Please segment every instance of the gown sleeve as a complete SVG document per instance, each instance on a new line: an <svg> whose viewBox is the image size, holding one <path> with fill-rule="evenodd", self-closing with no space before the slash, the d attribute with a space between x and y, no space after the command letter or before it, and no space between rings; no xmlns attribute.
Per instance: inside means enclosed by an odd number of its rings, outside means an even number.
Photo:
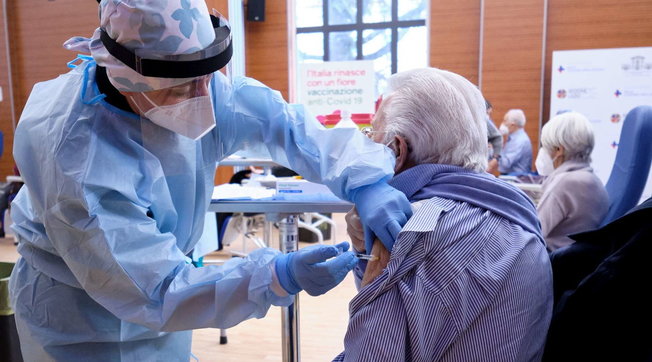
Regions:
<svg viewBox="0 0 652 362"><path fill-rule="evenodd" d="M280 93L269 88L257 81L243 77L236 78L231 85L223 75L216 73L213 88L214 103L216 107L217 129L215 133L222 148L222 154L226 156L235 152L250 144L264 144L274 161L293 170L309 181L325 184L340 198L350 200L350 190L392 178L395 160L391 150L383 145L373 142L355 128L326 129L300 105L286 103Z"/></svg>

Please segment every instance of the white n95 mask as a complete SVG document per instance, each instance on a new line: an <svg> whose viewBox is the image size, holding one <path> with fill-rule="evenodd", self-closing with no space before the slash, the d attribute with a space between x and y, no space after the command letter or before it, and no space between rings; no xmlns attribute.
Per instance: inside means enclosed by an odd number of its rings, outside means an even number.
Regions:
<svg viewBox="0 0 652 362"><path fill-rule="evenodd" d="M500 133L504 136L508 134L509 133L509 129L508 128L505 124L501 124L499 128Z"/></svg>
<svg viewBox="0 0 652 362"><path fill-rule="evenodd" d="M213 129L216 125L216 121L210 96L204 96L194 97L175 104L162 106L156 105L144 92L143 95L154 107L143 114L143 116L160 126L176 133L195 140L199 139Z"/></svg>
<svg viewBox="0 0 652 362"><path fill-rule="evenodd" d="M535 162L535 166L539 174L543 176L547 176L551 174L554 170L554 166L553 161L548 152L548 151L543 148L540 148Z"/></svg>

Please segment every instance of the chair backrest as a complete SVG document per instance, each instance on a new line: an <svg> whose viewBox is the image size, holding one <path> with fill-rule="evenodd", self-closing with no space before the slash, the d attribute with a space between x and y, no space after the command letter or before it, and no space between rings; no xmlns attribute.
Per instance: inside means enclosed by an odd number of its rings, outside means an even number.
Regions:
<svg viewBox="0 0 652 362"><path fill-rule="evenodd" d="M606 189L609 196L610 208L602 224L603 226L621 216L638 204L647 181L652 159L652 106L640 106L631 110L627 115L623 123L615 161L609 178L606 184Z"/></svg>

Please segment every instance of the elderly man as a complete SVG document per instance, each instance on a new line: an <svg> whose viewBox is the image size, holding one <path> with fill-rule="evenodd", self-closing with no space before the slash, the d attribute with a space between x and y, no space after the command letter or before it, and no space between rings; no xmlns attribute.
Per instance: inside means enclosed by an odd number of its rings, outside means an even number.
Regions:
<svg viewBox="0 0 652 362"><path fill-rule="evenodd" d="M363 228L353 209L347 216L348 230L356 250L371 251L375 258L355 270L358 277L363 272L362 288L350 304L350 320L344 343L346 349L335 359L341 361L381 361L490 360L513 361L536 360L541 358L553 304L551 268L534 206L522 192L486 173L486 130L483 98L478 89L460 75L432 68L426 68L396 74L389 80L390 90L384 98L372 124L374 130L367 133L374 141L389 146L396 154L395 175L390 184L404 193L413 204L414 215L403 228L394 244L364 241Z"/></svg>
<svg viewBox="0 0 652 362"><path fill-rule="evenodd" d="M532 148L530 140L524 129L526 118L524 112L520 109L511 109L505 114L503 122L500 127L500 130L503 135L507 136L507 140L504 146L499 163L499 170L501 174L526 174L531 172L532 156Z"/></svg>

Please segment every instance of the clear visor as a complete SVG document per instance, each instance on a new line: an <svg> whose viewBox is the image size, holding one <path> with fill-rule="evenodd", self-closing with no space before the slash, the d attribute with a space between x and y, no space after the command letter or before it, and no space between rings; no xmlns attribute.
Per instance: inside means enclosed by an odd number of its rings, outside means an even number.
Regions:
<svg viewBox="0 0 652 362"><path fill-rule="evenodd" d="M198 77L189 82L184 83L176 86L147 92L140 92L130 93L129 95L139 111L143 115L154 107L158 107L171 106L188 100L194 98L210 95L209 88L213 73Z"/></svg>
<svg viewBox="0 0 652 362"><path fill-rule="evenodd" d="M145 119L141 123L143 138L158 139L165 143L164 139L177 139L176 134L192 140L198 140L212 130L216 124L212 101L210 96L209 85L212 75L198 77L191 81L177 86L149 92L133 93L132 103L140 112L141 117Z"/></svg>

